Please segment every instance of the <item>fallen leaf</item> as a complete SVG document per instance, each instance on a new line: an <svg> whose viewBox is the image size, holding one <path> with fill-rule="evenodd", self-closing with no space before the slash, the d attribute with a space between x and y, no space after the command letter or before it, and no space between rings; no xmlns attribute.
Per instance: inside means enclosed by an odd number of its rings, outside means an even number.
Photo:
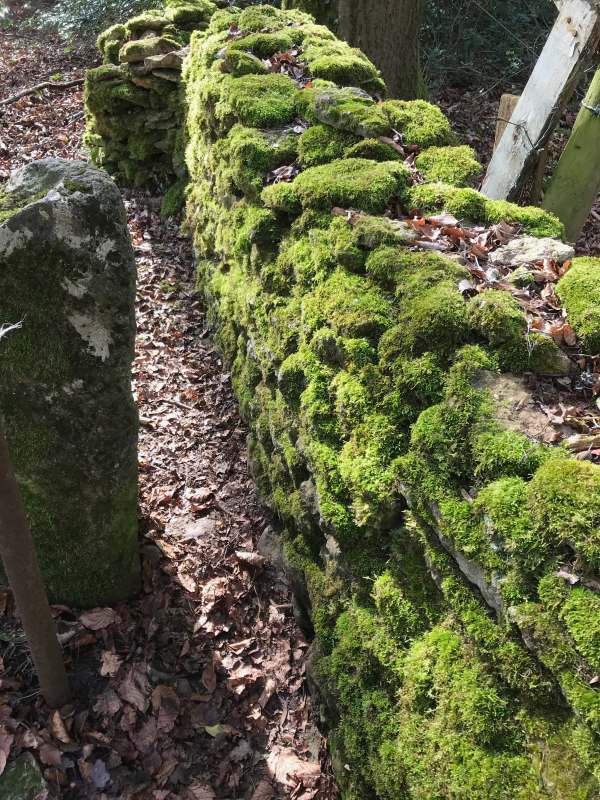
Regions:
<svg viewBox="0 0 600 800"><path fill-rule="evenodd" d="M0 726L0 775L4 772L15 736L7 730L4 726Z"/></svg>
<svg viewBox="0 0 600 800"><path fill-rule="evenodd" d="M60 741L66 744L71 742L71 739L67 731L63 720L58 709L52 712L49 722L50 730L53 736Z"/></svg>
<svg viewBox="0 0 600 800"><path fill-rule="evenodd" d="M122 663L122 659L115 653L111 651L104 651L101 657L100 675L107 677L114 677L118 672Z"/></svg>
<svg viewBox="0 0 600 800"><path fill-rule="evenodd" d="M118 620L118 616L114 610L110 608L97 608L83 613L79 617L80 622L87 628L94 631L105 629Z"/></svg>

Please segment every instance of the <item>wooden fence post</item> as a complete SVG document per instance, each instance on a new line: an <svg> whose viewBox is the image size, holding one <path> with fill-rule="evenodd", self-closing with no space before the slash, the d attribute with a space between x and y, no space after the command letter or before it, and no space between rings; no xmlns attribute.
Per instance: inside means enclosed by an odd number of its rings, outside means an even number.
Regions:
<svg viewBox="0 0 600 800"><path fill-rule="evenodd" d="M570 98L580 76L585 59L596 46L600 37L599 14L597 0L563 0L558 3L559 15L544 48L512 116L512 123L505 130L491 160L482 188L483 194L495 199L512 199L518 197L521 190L530 177L539 155L553 131L565 105Z"/></svg>
<svg viewBox="0 0 600 800"><path fill-rule="evenodd" d="M584 225L590 210L600 190L600 69L597 69L574 125L571 136L557 166L543 201L543 207L558 216L565 226L567 241L576 241Z"/></svg>

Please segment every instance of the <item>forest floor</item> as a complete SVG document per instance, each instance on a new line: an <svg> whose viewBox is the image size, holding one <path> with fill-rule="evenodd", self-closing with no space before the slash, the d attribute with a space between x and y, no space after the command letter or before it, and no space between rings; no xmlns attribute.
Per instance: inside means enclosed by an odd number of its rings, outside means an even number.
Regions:
<svg viewBox="0 0 600 800"><path fill-rule="evenodd" d="M324 738L318 731L305 676L306 639L293 617L290 592L283 578L261 553L275 522L260 501L246 461L244 425L240 421L227 374L209 338L202 306L195 292L190 247L175 220L163 222L158 215L159 199L141 191L124 195L138 266L138 334L134 374L140 414L140 527L142 536L143 588L140 598L112 609L98 609L80 614L63 607L56 608L57 622L76 696L72 706L50 713L36 691L26 646L18 627L10 594L0 592L0 775L8 759L26 750L34 755L53 796L66 798L188 800L289 798L331 800L337 796ZM31 94L0 108L0 181L18 166L43 157L83 158L82 87ZM45 37L23 37L0 32L1 99L47 79L62 83L82 76L90 56ZM447 91L440 99L462 140L473 145L485 163L491 152L498 98ZM597 252L600 244L600 208L594 212L579 244L580 252Z"/></svg>

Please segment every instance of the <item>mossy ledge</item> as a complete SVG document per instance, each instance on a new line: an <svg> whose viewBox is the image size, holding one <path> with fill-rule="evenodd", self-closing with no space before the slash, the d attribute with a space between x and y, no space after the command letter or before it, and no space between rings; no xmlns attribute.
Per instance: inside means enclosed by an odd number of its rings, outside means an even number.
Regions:
<svg viewBox="0 0 600 800"><path fill-rule="evenodd" d="M479 170L471 151L458 143L443 112L428 103L387 100L376 68L302 11L252 6L217 10L204 30L193 31L183 70L187 223L197 257L198 283L250 432L250 459L264 497L283 521L285 558L293 584L308 598L315 637L309 667L320 692L343 798L395 800L591 800L600 797L600 693L597 682L599 607L593 581L600 569L600 468L537 441L527 430L507 429L493 387L511 373L562 374L566 357L547 336L529 334L524 314L508 294L492 290L468 301L457 290L466 270L450 257L414 249L414 230L388 213L397 208L431 214L445 209L461 219L486 225L506 220L534 236L561 237L560 221L541 210L490 201L468 186ZM309 83L264 72L261 57L290 40L300 53ZM565 303L574 325L593 346L597 311L582 313L579 288L565 283ZM416 166L426 183L416 183L389 141L395 130L417 155ZM581 576L581 585L572 588L561 576L566 566Z"/></svg>

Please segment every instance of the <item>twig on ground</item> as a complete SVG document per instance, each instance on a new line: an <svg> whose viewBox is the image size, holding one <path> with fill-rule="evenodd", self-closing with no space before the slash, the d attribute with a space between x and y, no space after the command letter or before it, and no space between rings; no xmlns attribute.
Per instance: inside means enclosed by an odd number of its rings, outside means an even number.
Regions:
<svg viewBox="0 0 600 800"><path fill-rule="evenodd" d="M84 82L84 78L78 78L65 82L59 83L51 81L46 81L20 91L0 101L0 106L4 106L15 102L21 98L44 89L60 90L82 85Z"/></svg>

